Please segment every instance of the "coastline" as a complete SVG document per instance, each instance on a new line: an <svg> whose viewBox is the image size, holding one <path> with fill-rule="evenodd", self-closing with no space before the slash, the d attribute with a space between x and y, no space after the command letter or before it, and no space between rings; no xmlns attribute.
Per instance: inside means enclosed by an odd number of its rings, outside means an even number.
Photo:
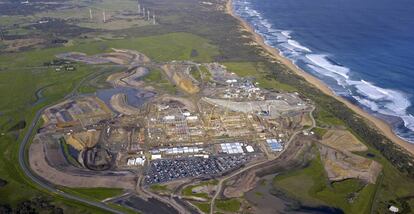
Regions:
<svg viewBox="0 0 414 214"><path fill-rule="evenodd" d="M296 74L304 78L308 82L320 90L324 93L338 100L343 103L349 108L359 115L363 117L371 123L378 130L385 136L393 142L403 148L407 151L412 155L414 155L414 145L398 137L393 131L390 125L384 121L368 113L358 106L341 97L337 95L324 83L320 80L310 74L306 72L301 69L288 59L280 55L279 51L277 49L266 44L262 36L257 33L251 26L251 25L241 18L234 13L232 2L234 0L227 0L226 7L226 12L233 17L237 19L240 23L242 28L250 32L253 36L253 40L269 53L271 57L288 67L292 71Z"/></svg>

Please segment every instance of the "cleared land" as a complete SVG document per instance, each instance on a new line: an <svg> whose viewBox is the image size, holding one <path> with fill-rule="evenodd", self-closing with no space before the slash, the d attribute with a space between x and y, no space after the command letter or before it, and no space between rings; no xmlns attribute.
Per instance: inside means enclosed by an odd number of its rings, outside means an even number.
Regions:
<svg viewBox="0 0 414 214"><path fill-rule="evenodd" d="M274 184L275 188L285 191L289 196L299 200L308 205L325 205L334 206L342 209L346 213L369 213L371 208L369 205L375 191L375 185L371 184L366 185L355 179L351 179L339 182L336 182L331 185L326 182L327 178L320 157L315 157L308 166L302 169L294 170L284 174L276 176L274 180ZM355 195L357 197L352 198L352 203L349 203L350 196Z"/></svg>
<svg viewBox="0 0 414 214"><path fill-rule="evenodd" d="M328 130L323 136L321 143L336 149L340 151L359 152L365 151L369 148L366 146L357 139L353 134L346 130Z"/></svg>
<svg viewBox="0 0 414 214"><path fill-rule="evenodd" d="M75 133L65 137L66 143L67 143L79 151L83 149L88 148L94 147L97 143L99 138L100 132L98 131L86 131L88 132L83 132Z"/></svg>
<svg viewBox="0 0 414 214"><path fill-rule="evenodd" d="M76 72L55 72L53 68L42 67L43 63L52 60L56 53L75 51L93 54L112 51L108 47L126 48L142 50L158 62L177 59L207 62L218 60L222 62L237 63L243 68L243 63L260 62L263 75L257 77L261 85L280 91L283 85L312 99L318 106L317 121L326 126L343 126L351 129L370 149L359 154L378 161L383 167L383 176L377 185L370 184L359 191L364 186L354 179L334 183L328 187L326 183L327 179L321 174L322 164L317 168L307 169L314 166L313 162L305 169L292 172L297 174L291 177L298 185L297 189L291 186L294 191L286 192L299 193L298 198L307 197L317 199L326 204L338 207L349 213L370 213L370 208L379 213L387 213L389 204L394 204L408 212L408 208L414 208L414 201L410 198L414 193L413 179L408 176L413 173L408 160L399 150L388 143L386 139L377 134L359 117L331 98L324 95L288 70L285 66L275 63L268 63L268 59L257 56L260 48L246 45L250 43L250 33L239 30L235 20L215 8L223 8L222 5L200 6L199 1L175 0L160 0L155 2L144 1L162 15L159 26L146 26L144 30L131 29L116 32L94 33L86 33L78 37L85 29L71 28L58 22L53 22L56 26L48 25L59 30L38 29L30 30L21 26L7 30L9 35L30 35L44 33L49 41L57 38L49 38L50 34L72 39L68 47L49 48L12 54L0 54L0 64L0 93L2 100L0 104L0 130L6 134L0 136L2 154L0 158L0 170L1 178L7 180L8 184L0 189L1 203L10 203L14 206L20 201L40 195L47 195L34 187L33 183L22 175L16 165L18 143L20 134L25 132L24 128L17 131L8 131L21 121L31 121L35 112L42 106L58 101L73 88L76 83L86 75L96 71L98 67L78 65ZM91 208L85 209L79 204L56 198L54 202L69 207L69 213L100 212ZM1 16L0 22L5 25L17 23L32 22L27 16L13 17ZM43 87L47 88L43 94L44 100L33 105L37 99L34 92ZM101 7L121 7L120 1L110 1L104 0ZM347 200L353 192L358 192L358 199L351 204ZM257 75L253 69L245 74ZM209 205L205 203L200 205L209 210ZM29 8L37 12L38 7ZM310 195L308 190L309 186L312 190ZM185 32L191 33L176 33L176 31ZM135 5L136 1L128 1ZM0 49L5 46L0 43ZM284 85L275 84L276 81Z"/></svg>
<svg viewBox="0 0 414 214"><path fill-rule="evenodd" d="M30 146L29 157L30 164L31 168L39 175L43 178L57 185L69 187L86 187L91 188L96 187L115 188L130 189L134 189L136 185L135 175L129 173L125 173L125 176L117 176L115 180L113 176L110 175L106 176L102 176L96 175L86 176L80 173L79 175L74 174L70 174L66 172L61 171L49 165L48 161L44 158L48 156L45 153L44 144L35 140Z"/></svg>
<svg viewBox="0 0 414 214"><path fill-rule="evenodd" d="M166 74L172 81L173 83L184 91L190 94L194 94L200 91L199 87L195 84L193 80L190 78L189 73L190 66L177 64L167 64L163 66L162 67Z"/></svg>
<svg viewBox="0 0 414 214"><path fill-rule="evenodd" d="M139 109L136 108L128 104L127 100L127 96L125 94L119 93L121 94L116 94L112 96L110 102L112 107L117 111L123 114L128 115L135 115L139 113Z"/></svg>
<svg viewBox="0 0 414 214"><path fill-rule="evenodd" d="M321 146L320 150L320 154L329 180L334 181L340 181L351 178L355 178L360 179L366 182L375 184L377 178L382 169L381 165L375 161L347 152L342 152L329 148L330 147Z"/></svg>

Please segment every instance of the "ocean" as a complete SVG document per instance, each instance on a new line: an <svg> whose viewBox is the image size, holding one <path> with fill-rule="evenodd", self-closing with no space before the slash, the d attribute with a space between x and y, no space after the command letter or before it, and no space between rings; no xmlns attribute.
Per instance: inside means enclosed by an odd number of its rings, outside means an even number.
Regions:
<svg viewBox="0 0 414 214"><path fill-rule="evenodd" d="M344 97L376 116L383 119L391 125L398 136L414 144L414 6L414 1L410 0L266 0L233 0L233 6L234 12L250 24L256 32L263 36L267 44L278 49L282 55L293 61L296 65L325 82L336 94Z"/></svg>

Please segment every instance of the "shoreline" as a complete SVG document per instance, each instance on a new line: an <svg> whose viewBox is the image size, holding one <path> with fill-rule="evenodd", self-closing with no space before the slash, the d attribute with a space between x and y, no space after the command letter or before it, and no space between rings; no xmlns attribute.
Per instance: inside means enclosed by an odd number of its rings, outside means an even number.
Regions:
<svg viewBox="0 0 414 214"><path fill-rule="evenodd" d="M353 104L344 98L337 95L323 82L317 78L306 72L297 66L290 60L280 55L279 51L277 49L266 44L262 36L257 33L250 24L234 13L232 2L234 0L227 0L226 7L226 13L239 20L241 27L249 32L253 35L253 41L260 45L264 49L269 53L272 58L283 64L296 74L304 78L308 82L320 90L324 93L332 97L345 104L349 108L357 114L363 117L367 120L379 131L386 137L393 142L403 148L412 155L414 155L414 145L402 139L395 134L392 129L391 126L384 121L372 115L365 111L357 105Z"/></svg>

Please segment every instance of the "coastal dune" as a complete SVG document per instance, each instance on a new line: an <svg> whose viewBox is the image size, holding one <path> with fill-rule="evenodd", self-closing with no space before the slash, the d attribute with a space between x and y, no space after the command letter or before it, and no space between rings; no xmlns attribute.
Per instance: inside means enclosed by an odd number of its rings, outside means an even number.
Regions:
<svg viewBox="0 0 414 214"><path fill-rule="evenodd" d="M368 113L362 109L358 106L353 104L344 98L337 95L324 83L320 80L306 72L301 69L293 63L288 59L280 55L278 50L266 44L262 36L257 33L246 21L236 15L234 12L232 4L232 0L228 0L226 4L226 12L230 15L239 20L240 24L242 28L248 31L252 34L252 39L258 44L266 51L277 61L283 64L296 74L302 77L307 81L326 94L333 97L343 103L349 108L359 115L363 117L385 136L392 141L409 152L412 155L414 155L414 145L398 137L393 131L390 125L378 118Z"/></svg>

